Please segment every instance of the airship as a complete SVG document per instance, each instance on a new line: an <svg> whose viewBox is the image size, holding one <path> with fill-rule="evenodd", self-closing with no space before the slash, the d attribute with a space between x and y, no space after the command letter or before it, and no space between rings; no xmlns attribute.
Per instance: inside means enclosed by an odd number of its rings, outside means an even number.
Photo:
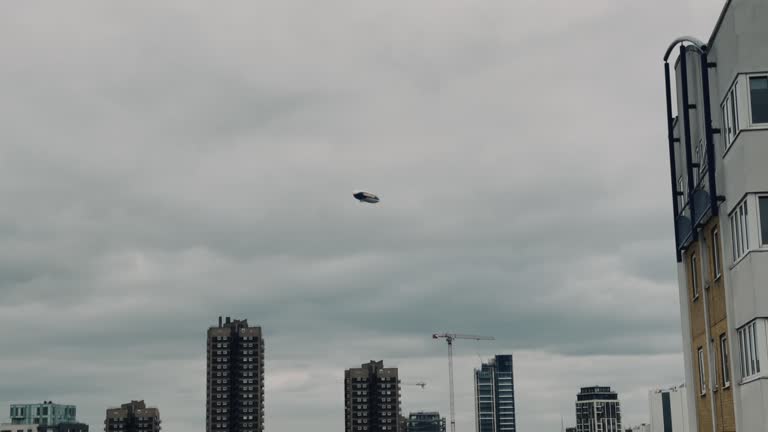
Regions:
<svg viewBox="0 0 768 432"><path fill-rule="evenodd" d="M380 200L378 196L372 193L364 191L357 191L353 193L354 198L361 202L372 203L378 203Z"/></svg>

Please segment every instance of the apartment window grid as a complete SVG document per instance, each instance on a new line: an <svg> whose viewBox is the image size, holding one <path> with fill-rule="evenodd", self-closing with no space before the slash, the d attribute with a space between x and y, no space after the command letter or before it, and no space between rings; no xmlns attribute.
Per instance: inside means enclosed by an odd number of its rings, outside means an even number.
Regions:
<svg viewBox="0 0 768 432"><path fill-rule="evenodd" d="M730 386L730 372L729 353L727 340L727 336L723 333L720 337L721 368L722 370L723 388L726 388Z"/></svg>
<svg viewBox="0 0 768 432"><path fill-rule="evenodd" d="M749 249L750 241L748 201L749 200L745 198L735 209L730 216L730 221L732 237L733 261L735 262L742 258L746 254Z"/></svg>
<svg viewBox="0 0 768 432"><path fill-rule="evenodd" d="M762 370L761 359L765 358L765 319L759 319L751 322L741 328L738 332L740 357L741 363L740 367L742 380L748 380L761 374Z"/></svg>
<svg viewBox="0 0 768 432"><path fill-rule="evenodd" d="M699 274L698 268L697 257L696 253L693 253L690 258L690 269L692 292L692 297L695 302L699 297L699 278L698 274Z"/></svg>
<svg viewBox="0 0 768 432"><path fill-rule="evenodd" d="M726 151L732 146L740 132L745 129L763 129L768 127L768 73L756 73L754 74L741 74L736 77L731 87L726 94L721 105L721 117L724 142Z"/></svg>
<svg viewBox="0 0 768 432"><path fill-rule="evenodd" d="M712 240L711 244L712 256L712 267L714 271L714 275L715 279L719 279L722 275L721 250L722 245L721 244L719 228L715 227L712 231Z"/></svg>
<svg viewBox="0 0 768 432"><path fill-rule="evenodd" d="M704 358L704 351L702 347L698 347L698 360L699 382L699 389L701 397L706 395L706 374Z"/></svg>

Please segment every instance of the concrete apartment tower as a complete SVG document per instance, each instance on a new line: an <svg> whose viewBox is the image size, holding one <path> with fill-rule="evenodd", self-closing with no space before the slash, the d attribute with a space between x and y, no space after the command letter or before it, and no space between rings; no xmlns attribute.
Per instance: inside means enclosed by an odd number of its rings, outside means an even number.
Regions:
<svg viewBox="0 0 768 432"><path fill-rule="evenodd" d="M613 391L609 387L597 386L591 387L583 387L577 397L576 408L577 432L622 432L622 422L620 406L617 393Z"/></svg>
<svg viewBox="0 0 768 432"><path fill-rule="evenodd" d="M345 432L365 431L372 432L401 432L401 425L399 420L401 415L400 398L400 384L397 368L385 368L382 361L372 361L359 367L346 370L344 387L345 399Z"/></svg>
<svg viewBox="0 0 768 432"><path fill-rule="evenodd" d="M132 401L132 402L124 404L119 408L111 408L106 410L105 429L106 432L161 432L161 422L158 408L148 408L144 401Z"/></svg>
<svg viewBox="0 0 768 432"><path fill-rule="evenodd" d="M475 368L474 377L476 424L476 432L516 432L516 427L513 364L512 355L497 355L486 363L482 363L480 370Z"/></svg>
<svg viewBox="0 0 768 432"><path fill-rule="evenodd" d="M689 426L689 416L687 400L687 390L685 385L665 389L657 389L649 391L650 425L650 429L654 432L692 432Z"/></svg>
<svg viewBox="0 0 768 432"><path fill-rule="evenodd" d="M264 430L264 342L261 328L249 326L247 320L231 320L229 316L224 320L219 316L218 325L207 330L207 373L206 432L260 432Z"/></svg>
<svg viewBox="0 0 768 432"><path fill-rule="evenodd" d="M671 189L678 275L690 431L701 432L768 431L768 252L768 85L768 3L764 0L727 0L708 42L691 37L682 37L672 42L664 57L666 86Z"/></svg>

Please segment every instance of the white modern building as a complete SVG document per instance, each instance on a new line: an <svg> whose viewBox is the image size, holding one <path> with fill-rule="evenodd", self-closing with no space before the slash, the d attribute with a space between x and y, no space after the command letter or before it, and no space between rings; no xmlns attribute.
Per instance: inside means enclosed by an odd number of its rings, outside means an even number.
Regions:
<svg viewBox="0 0 768 432"><path fill-rule="evenodd" d="M38 432L39 424L5 424L0 424L0 432Z"/></svg>
<svg viewBox="0 0 768 432"><path fill-rule="evenodd" d="M650 432L694 432L690 429L689 422L689 415L687 397L687 388L683 385L666 389L656 389L649 391Z"/></svg>
<svg viewBox="0 0 768 432"><path fill-rule="evenodd" d="M724 8L708 40L704 42L694 37L683 37L673 41L664 57L667 92L668 142L679 289L690 431L700 432L768 432L768 256L768 87L768 0L729 0L724 3Z"/></svg>

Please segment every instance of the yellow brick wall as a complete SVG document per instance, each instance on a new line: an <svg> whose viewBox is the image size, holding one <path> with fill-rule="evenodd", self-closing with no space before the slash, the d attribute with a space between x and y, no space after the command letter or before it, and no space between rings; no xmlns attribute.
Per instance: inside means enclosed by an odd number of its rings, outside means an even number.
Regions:
<svg viewBox="0 0 768 432"><path fill-rule="evenodd" d="M734 410L732 388L723 388L723 371L720 348L720 336L727 333L727 315L724 286L722 277L715 279L713 257L711 251L713 244L713 228L719 224L716 218L702 230L700 240L708 243L709 256L703 257L699 256L699 243L692 244L683 256L688 280L687 294L690 321L692 333L692 346L690 347L694 380L693 391L696 398L696 413L700 432L712 432L711 409L710 397L714 397L715 407L717 415L717 432L735 432ZM715 363L717 378L716 389L713 394L709 392L702 396L699 378L698 349L703 348L706 386L712 387L708 371L710 361ZM698 275L698 299L693 296L693 280L691 270L691 257L696 254L699 268L702 259L707 259L709 275ZM707 296L708 309L710 320L710 332L713 339L713 359L708 359L704 306L704 296ZM723 269L722 254L722 244L720 244L720 268ZM708 281L711 287L705 290Z"/></svg>

